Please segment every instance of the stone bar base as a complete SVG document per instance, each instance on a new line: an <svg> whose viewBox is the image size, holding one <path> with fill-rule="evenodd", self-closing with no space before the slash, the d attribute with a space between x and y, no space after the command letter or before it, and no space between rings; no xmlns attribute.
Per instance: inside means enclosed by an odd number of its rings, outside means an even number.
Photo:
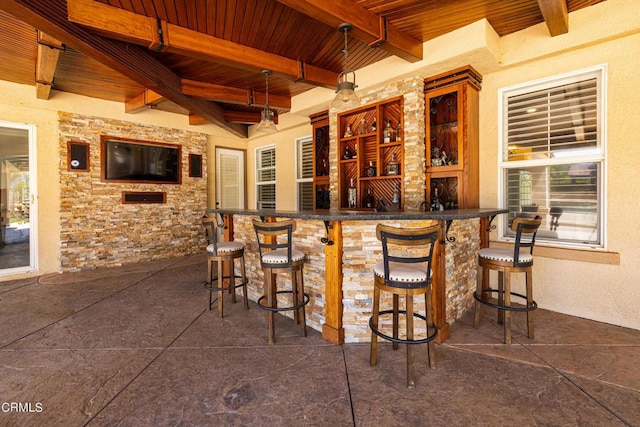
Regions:
<svg viewBox="0 0 640 427"><path fill-rule="evenodd" d="M373 265L382 259L381 245L374 234L377 223L408 227L429 226L434 220L363 220L331 222L332 227L340 226L340 230L329 229L329 236L342 235L341 256L339 247L325 246L320 240L328 235L324 223L315 219L297 219L297 229L293 237L297 248L308 254L304 270L305 289L311 300L307 308L307 325L322 332L326 340L336 343L349 342L369 342L371 333L368 327L368 320L371 314L373 291ZM451 324L472 306L476 280L476 254L480 246L480 219L473 218L453 220L447 236L456 240L445 244L444 270L446 287L446 323ZM246 243L245 258L247 269L249 298L255 302L263 294L263 279L258 256L258 249L251 215L233 215L233 228L234 240ZM334 316L336 307L327 306L327 292L335 292L336 288L326 289L327 277L335 276L336 272L326 272L326 255L341 257L342 295L342 316L338 324L334 318L327 325L327 317ZM290 287L290 279L284 275L278 277L279 286ZM424 302L416 297L416 310L423 310ZM392 303L390 298L382 304Z"/></svg>

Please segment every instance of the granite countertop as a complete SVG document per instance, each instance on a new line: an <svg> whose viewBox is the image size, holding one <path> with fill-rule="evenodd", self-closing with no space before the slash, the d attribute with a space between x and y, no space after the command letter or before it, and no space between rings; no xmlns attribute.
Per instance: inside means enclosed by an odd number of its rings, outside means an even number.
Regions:
<svg viewBox="0 0 640 427"><path fill-rule="evenodd" d="M219 208L214 209L207 209L205 213L212 213L269 217L295 218L328 221L385 220L409 220L422 219L445 220L466 219L482 217L489 217L508 212L508 209L492 208L482 208L464 209L440 211L426 211L378 212L366 210L308 210L294 211L271 209L245 209L231 208L227 209Z"/></svg>

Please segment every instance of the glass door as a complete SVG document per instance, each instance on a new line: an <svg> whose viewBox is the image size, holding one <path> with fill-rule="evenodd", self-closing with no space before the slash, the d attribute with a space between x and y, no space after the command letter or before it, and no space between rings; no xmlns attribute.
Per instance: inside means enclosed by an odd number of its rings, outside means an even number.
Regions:
<svg viewBox="0 0 640 427"><path fill-rule="evenodd" d="M35 196L35 163L33 157L30 153L35 139L35 127L27 125L0 122L0 274L11 274L36 269L35 230Z"/></svg>

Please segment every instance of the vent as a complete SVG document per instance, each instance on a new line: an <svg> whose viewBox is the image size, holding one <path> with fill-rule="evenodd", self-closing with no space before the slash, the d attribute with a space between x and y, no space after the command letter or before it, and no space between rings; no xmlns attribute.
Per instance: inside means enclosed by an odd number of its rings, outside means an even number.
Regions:
<svg viewBox="0 0 640 427"><path fill-rule="evenodd" d="M159 204L166 203L166 192L122 192L122 203L127 204Z"/></svg>

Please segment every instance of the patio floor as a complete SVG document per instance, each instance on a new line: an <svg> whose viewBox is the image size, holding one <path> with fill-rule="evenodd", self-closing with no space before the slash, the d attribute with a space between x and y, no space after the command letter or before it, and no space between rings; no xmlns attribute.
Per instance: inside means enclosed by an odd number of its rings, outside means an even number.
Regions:
<svg viewBox="0 0 640 427"><path fill-rule="evenodd" d="M472 329L470 312L452 326L450 340L436 347L436 369L428 369L424 347L418 347L416 389L406 389L405 350L393 351L390 345L380 344L377 368L369 365L369 344L332 345L324 341L319 332L309 329L309 337L302 338L290 319L278 316L275 346L267 346L264 313L253 302L247 312L241 303L226 303L224 319L206 309L207 295L201 284L207 270L201 255L85 272L47 275L39 278L0 282L0 426L177 426L392 426L396 425L481 426L609 426L640 425L640 331L632 330L537 309L535 341L523 337L525 319L516 313L513 346L502 345L502 326L495 323L495 313L486 308L480 328Z"/></svg>

